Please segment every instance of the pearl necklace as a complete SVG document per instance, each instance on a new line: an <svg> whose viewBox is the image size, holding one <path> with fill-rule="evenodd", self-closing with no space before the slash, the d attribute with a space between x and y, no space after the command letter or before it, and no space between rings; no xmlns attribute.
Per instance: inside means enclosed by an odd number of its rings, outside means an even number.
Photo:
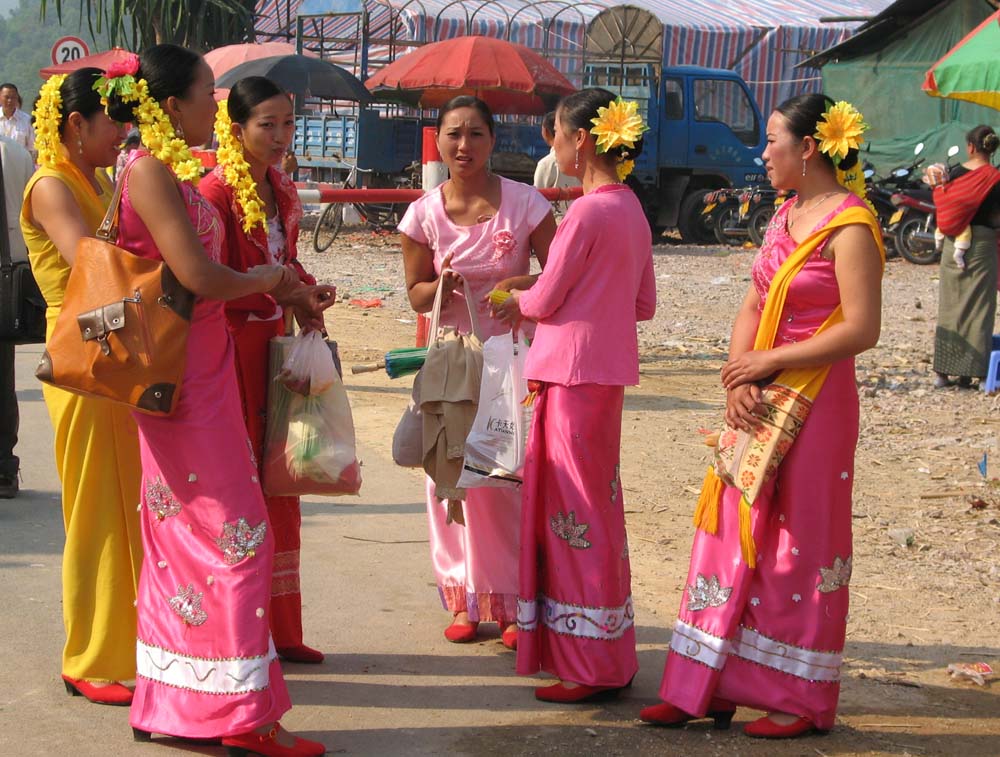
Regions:
<svg viewBox="0 0 1000 757"><path fill-rule="evenodd" d="M788 222L789 228L809 212L817 207L831 197L839 193L839 190L834 190L823 194L814 199L806 206L802 206L802 209L796 213L793 219L791 210L798 210L799 204L793 205L789 213Z"/></svg>

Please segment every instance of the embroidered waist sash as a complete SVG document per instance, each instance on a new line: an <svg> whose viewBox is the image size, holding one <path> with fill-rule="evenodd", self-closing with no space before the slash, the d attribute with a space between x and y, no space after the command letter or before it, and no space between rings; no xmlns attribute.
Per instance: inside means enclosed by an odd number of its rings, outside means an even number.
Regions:
<svg viewBox="0 0 1000 757"><path fill-rule="evenodd" d="M718 511L725 484L741 491L739 510L742 556L750 568L756 566L756 550L752 536L750 518L751 510L764 484L772 478L797 437L831 368L829 364L821 367L784 369L762 391L765 411L748 433L725 426L716 445L714 465L707 470L694 518L695 526L709 533L717 533ZM862 224L870 229L875 239L884 266L885 255L879 228L873 215L867 208L852 206L844 210L798 245L779 268L771 282L753 346L754 350L772 349L791 281L825 239L837 229L850 224ZM839 304L815 333L820 333L843 320L842 308Z"/></svg>

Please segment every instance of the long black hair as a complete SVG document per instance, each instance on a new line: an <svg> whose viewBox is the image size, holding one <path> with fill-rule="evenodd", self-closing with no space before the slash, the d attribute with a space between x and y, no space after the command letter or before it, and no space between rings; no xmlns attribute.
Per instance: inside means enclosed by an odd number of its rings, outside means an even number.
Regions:
<svg viewBox="0 0 1000 757"><path fill-rule="evenodd" d="M70 113L79 112L83 118L88 119L96 113L103 110L99 94L93 90L94 82L104 74L100 69L92 67L84 67L76 70L69 74L60 86L59 91L61 102L58 130L60 137L64 136L65 129Z"/></svg>
<svg viewBox="0 0 1000 757"><path fill-rule="evenodd" d="M466 107L475 109L484 120L491 135L495 134L495 123L493 114L489 106L482 100L476 97L468 95L461 95L451 99L442 106L439 110L436 126L439 131L441 128L446 114L454 110Z"/></svg>
<svg viewBox="0 0 1000 757"><path fill-rule="evenodd" d="M183 97L190 89L196 79L198 67L203 60L199 54L189 49L170 44L160 44L148 48L140 54L140 64L136 79L145 79L148 85L150 97L153 101L161 102L169 97ZM108 99L107 113L113 119L120 122L135 122L134 107L139 103L133 102L125 103L115 92Z"/></svg>
<svg viewBox="0 0 1000 757"><path fill-rule="evenodd" d="M598 108L607 107L618 97L604 88L587 88L569 95L561 99L556 109L561 125L572 132L582 128L589 132L593 125L591 121L599 116ZM640 137L633 148L622 145L618 145L603 154L616 161L620 159L633 159L641 153L644 140Z"/></svg>
<svg viewBox="0 0 1000 757"><path fill-rule="evenodd" d="M281 95L288 97L287 93L270 79L258 76L242 78L231 88L227 100L228 115L233 123L246 124L256 106L274 97Z"/></svg>
<svg viewBox="0 0 1000 757"><path fill-rule="evenodd" d="M790 132L800 140L808 136L813 138L817 129L817 125L824 113L836 103L829 97L820 93L809 93L795 96L783 102L775 108L775 112L781 114L786 120ZM859 150L851 149L838 165L841 170L846 170L855 166L858 162ZM832 157L820 151L821 158L832 167L834 166Z"/></svg>

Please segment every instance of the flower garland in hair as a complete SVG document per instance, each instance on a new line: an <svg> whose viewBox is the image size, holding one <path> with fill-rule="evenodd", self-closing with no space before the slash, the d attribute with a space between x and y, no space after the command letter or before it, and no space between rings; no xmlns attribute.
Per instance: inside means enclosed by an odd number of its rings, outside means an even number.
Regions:
<svg viewBox="0 0 1000 757"><path fill-rule="evenodd" d="M634 168L634 160L629 159L628 150L635 148L635 143L648 128L638 111L638 101L625 101L619 96L606 107L599 107L597 117L590 120L595 126L590 130L596 139L596 152L600 155L620 146L628 149L622 151L616 170L619 180L624 181Z"/></svg>
<svg viewBox="0 0 1000 757"><path fill-rule="evenodd" d="M819 142L818 149L829 156L837 167L846 157L850 150L859 148L864 141L863 134L869 127L864 121L861 113L852 105L845 101L838 101L824 112L818 122L814 136Z"/></svg>
<svg viewBox="0 0 1000 757"><path fill-rule="evenodd" d="M187 143L177 135L173 125L158 103L150 97L147 81L143 78L135 79L140 63L139 56L130 53L124 60L109 67L105 76L98 79L93 87L101 96L103 105L107 108L108 97L113 93L126 103L137 103L133 110L143 146L155 157L168 166L179 180L196 184L201 175L202 163L193 156Z"/></svg>
<svg viewBox="0 0 1000 757"><path fill-rule="evenodd" d="M61 111L62 101L60 88L67 77L64 73L51 76L40 89L39 96L32 114L35 132L35 144L40 165L50 168L65 160L62 150L62 144L59 132L59 126L62 116Z"/></svg>
<svg viewBox="0 0 1000 757"><path fill-rule="evenodd" d="M234 192L237 201L243 213L242 226L245 233L249 235L256 226L266 227L266 217L261 200L242 147L232 132L232 122L229 116L227 101L220 101L218 107L214 129L218 145L216 156L218 165L221 166L225 182Z"/></svg>

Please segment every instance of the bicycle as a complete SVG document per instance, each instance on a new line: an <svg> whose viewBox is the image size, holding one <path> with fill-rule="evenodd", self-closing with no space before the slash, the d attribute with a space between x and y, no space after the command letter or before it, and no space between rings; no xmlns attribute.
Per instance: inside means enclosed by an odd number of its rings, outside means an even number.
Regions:
<svg viewBox="0 0 1000 757"><path fill-rule="evenodd" d="M331 245L341 230L344 220L345 205L353 207L360 217L362 224L377 232L394 229L399 220L399 215L395 204L390 203L340 202L325 204L313 232L313 249L318 253L325 252ZM358 188L357 179L358 174L371 174L375 169L364 169L354 165L339 188L346 189ZM409 188L412 184L412 179L407 176L395 178L396 188Z"/></svg>

